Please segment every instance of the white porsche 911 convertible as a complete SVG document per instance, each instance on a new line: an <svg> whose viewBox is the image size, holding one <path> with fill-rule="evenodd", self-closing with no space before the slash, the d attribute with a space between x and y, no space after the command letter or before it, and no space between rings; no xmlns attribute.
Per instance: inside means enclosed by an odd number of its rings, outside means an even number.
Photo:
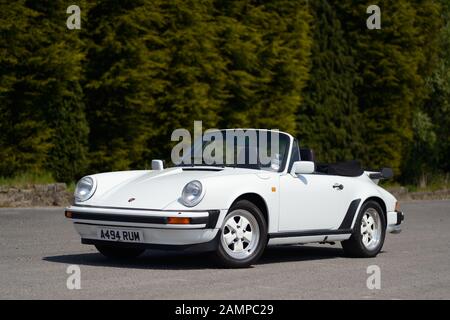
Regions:
<svg viewBox="0 0 450 320"><path fill-rule="evenodd" d="M149 248L168 250L201 251L211 251L220 264L229 267L247 267L259 259L267 245L291 245L317 242L322 243L341 242L346 254L356 257L375 257L383 246L386 232L398 233L404 217L394 196L378 185L379 180L390 178L393 172L386 168L379 171L365 171L354 161L331 164L315 164L313 151L300 148L297 140L289 134L277 131L277 149L268 163L232 162L229 158L236 159L241 155L257 154L263 146L259 137L273 131L247 128L246 133L256 134L258 143L251 145L243 143L234 148L234 136L226 134L234 130L215 131L222 137L223 154L227 159L220 164L205 160L193 162L184 161L170 168L163 168L162 161L156 160L152 161L152 170L114 172L97 174L84 177L77 184L74 204L65 210L65 216L72 220L83 244L95 245L99 252L110 258L135 258ZM199 148L207 148L215 140L203 138ZM228 146L233 146L233 150L228 153Z"/></svg>

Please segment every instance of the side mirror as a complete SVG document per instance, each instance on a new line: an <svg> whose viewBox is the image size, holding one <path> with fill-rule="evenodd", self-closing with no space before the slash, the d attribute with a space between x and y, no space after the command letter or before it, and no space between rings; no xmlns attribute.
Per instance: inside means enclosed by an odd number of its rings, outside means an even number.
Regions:
<svg viewBox="0 0 450 320"><path fill-rule="evenodd" d="M296 176L299 174L309 174L314 173L315 169L315 163L311 161L296 161L295 163L294 161L291 171L291 175Z"/></svg>
<svg viewBox="0 0 450 320"><path fill-rule="evenodd" d="M161 160L152 160L151 166L152 170L154 170L159 171L164 169L163 161Z"/></svg>

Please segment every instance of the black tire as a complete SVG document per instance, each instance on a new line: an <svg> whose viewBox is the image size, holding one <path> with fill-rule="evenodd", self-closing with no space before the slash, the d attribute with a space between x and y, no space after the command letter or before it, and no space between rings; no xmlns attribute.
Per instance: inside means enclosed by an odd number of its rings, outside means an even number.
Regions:
<svg viewBox="0 0 450 320"><path fill-rule="evenodd" d="M220 233L218 249L213 254L213 255L217 263L222 266L228 268L243 268L248 267L257 261L261 256L266 246L268 237L267 232L267 223L260 209L256 205L249 201L245 200L241 200L236 203L229 211L225 218L222 226L219 231ZM233 257L228 253L224 243L222 237L225 231L225 223L231 217L229 216L237 213L235 212L248 212L257 222L259 230L258 242L255 242L256 246L254 250L245 258L241 259L237 259Z"/></svg>
<svg viewBox="0 0 450 320"><path fill-rule="evenodd" d="M100 253L106 257L111 259L120 260L130 259L135 258L142 254L145 250L146 249L120 247L112 245L95 245L95 246Z"/></svg>
<svg viewBox="0 0 450 320"><path fill-rule="evenodd" d="M377 202L373 201L368 201L362 205L354 225L353 232L352 236L347 240L341 242L344 251L347 256L367 258L374 257L379 253L383 246L386 232L386 220L385 216L381 207ZM371 210L375 210L379 217L379 229L380 227L379 241L372 247L367 247L363 242L363 236L361 233L362 222L364 215L371 211L374 212Z"/></svg>

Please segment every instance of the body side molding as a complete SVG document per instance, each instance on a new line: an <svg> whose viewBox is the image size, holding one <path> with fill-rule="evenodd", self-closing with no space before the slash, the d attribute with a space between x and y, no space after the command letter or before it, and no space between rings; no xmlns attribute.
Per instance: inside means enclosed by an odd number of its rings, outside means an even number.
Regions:
<svg viewBox="0 0 450 320"><path fill-rule="evenodd" d="M353 230L349 229L340 229L336 230L322 229L318 229L316 230L296 231L288 232L284 232L272 233L268 234L269 238L269 239L278 238L294 237L311 236L318 236L346 234L351 234Z"/></svg>

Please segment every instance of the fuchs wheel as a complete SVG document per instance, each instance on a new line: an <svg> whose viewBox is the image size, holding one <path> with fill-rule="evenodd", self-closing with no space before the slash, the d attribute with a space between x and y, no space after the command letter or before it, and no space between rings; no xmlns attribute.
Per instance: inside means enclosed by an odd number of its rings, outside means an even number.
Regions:
<svg viewBox="0 0 450 320"><path fill-rule="evenodd" d="M342 242L342 246L346 254L356 257L375 257L380 251L384 243L386 228L386 223L384 214L382 209L378 203L373 201L370 201L363 204L356 220L355 223L354 231L350 239Z"/></svg>
<svg viewBox="0 0 450 320"><path fill-rule="evenodd" d="M142 254L145 250L146 249L133 248L129 248L119 247L111 245L95 245L95 246L100 253L106 257L113 259L128 259L135 258Z"/></svg>
<svg viewBox="0 0 450 320"><path fill-rule="evenodd" d="M259 259L264 250L267 240L267 224L261 212L257 206L246 200L242 200L235 204L225 218L221 229L220 239L218 249L215 253L216 258L220 264L226 267L247 267Z"/></svg>

